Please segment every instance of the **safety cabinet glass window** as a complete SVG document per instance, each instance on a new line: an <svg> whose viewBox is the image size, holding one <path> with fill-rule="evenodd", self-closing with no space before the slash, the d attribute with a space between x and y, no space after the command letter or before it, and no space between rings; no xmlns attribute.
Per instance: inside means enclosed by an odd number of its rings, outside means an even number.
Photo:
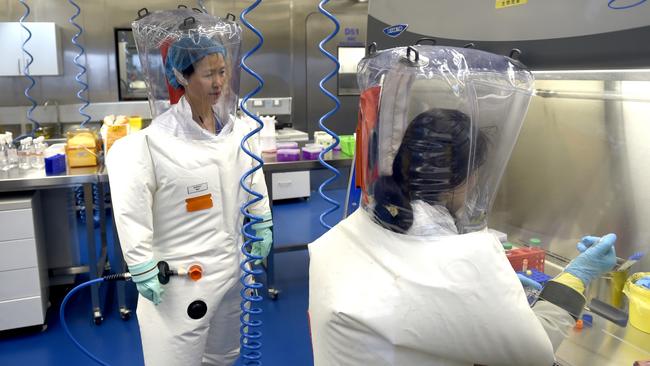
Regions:
<svg viewBox="0 0 650 366"><path fill-rule="evenodd" d="M340 63L340 67L338 79L338 95L359 95L360 93L357 82L357 65L365 55L365 47L361 46L356 46L352 47L338 47L338 59Z"/></svg>
<svg viewBox="0 0 650 366"><path fill-rule="evenodd" d="M115 36L116 55L117 65L117 75L119 95L119 100L147 100L147 90L144 80L142 66L139 59L131 29L115 29Z"/></svg>

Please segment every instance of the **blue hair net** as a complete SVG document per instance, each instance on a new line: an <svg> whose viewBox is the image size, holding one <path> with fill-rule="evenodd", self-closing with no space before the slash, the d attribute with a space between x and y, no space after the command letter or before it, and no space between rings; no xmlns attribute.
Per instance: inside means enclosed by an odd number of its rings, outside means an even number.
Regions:
<svg viewBox="0 0 650 366"><path fill-rule="evenodd" d="M185 37L174 43L170 46L167 54L165 66L165 74L171 86L178 89L182 86L174 74L173 70L175 69L181 73L189 67L202 59L206 56L212 54L218 54L226 55L226 50L223 45L212 39L205 36L198 36L198 43L194 37Z"/></svg>

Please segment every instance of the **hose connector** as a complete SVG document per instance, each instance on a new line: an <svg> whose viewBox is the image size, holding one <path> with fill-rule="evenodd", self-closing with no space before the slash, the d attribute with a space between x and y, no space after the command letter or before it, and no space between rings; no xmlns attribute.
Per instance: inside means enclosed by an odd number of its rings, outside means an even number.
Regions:
<svg viewBox="0 0 650 366"><path fill-rule="evenodd" d="M129 281L133 278L129 272L124 272L126 273L121 273L108 275L101 277L106 281L118 281L120 280Z"/></svg>

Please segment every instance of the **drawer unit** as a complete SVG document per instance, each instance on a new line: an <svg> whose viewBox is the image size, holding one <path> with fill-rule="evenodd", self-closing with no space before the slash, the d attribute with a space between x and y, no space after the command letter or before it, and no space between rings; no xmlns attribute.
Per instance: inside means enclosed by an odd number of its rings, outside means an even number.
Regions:
<svg viewBox="0 0 650 366"><path fill-rule="evenodd" d="M37 325L45 323L41 313L44 306L41 296L34 297L5 301L0 302L0 330L4 330Z"/></svg>
<svg viewBox="0 0 650 366"><path fill-rule="evenodd" d="M33 238L34 236L34 230L32 214L32 209L20 209L3 211L2 204L0 201L0 241Z"/></svg>
<svg viewBox="0 0 650 366"><path fill-rule="evenodd" d="M12 300L29 297L40 296L39 272L37 267L29 268L0 272L0 294L0 301Z"/></svg>
<svg viewBox="0 0 650 366"><path fill-rule="evenodd" d="M2 254L0 257L0 272L32 267L37 267L38 265L37 261L36 244L34 238L29 239L5 241L0 241L0 253Z"/></svg>
<svg viewBox="0 0 650 366"><path fill-rule="evenodd" d="M308 197L310 196L310 171L299 171L297 172L273 173L272 176L272 199L275 200L295 198Z"/></svg>
<svg viewBox="0 0 650 366"><path fill-rule="evenodd" d="M48 290L46 256L43 246L43 239L40 212L40 201L38 192L18 195L0 195L0 331L15 328L44 324L47 307Z"/></svg>

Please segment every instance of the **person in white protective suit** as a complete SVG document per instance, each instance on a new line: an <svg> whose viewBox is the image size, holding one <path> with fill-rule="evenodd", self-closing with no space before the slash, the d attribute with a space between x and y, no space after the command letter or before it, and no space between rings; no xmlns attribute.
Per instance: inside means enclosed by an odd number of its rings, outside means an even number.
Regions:
<svg viewBox="0 0 650 366"><path fill-rule="evenodd" d="M239 355L240 270L243 216L239 207L250 198L240 187L240 177L257 164L240 147L241 138L253 129L250 124L222 111L234 111L223 98L235 94L238 61L239 28L235 23L223 21L204 14L189 13L204 33L192 32L177 27L188 15L187 11L177 11L154 13L134 23L135 38L146 38L148 33L163 34L163 40L140 39L138 47L142 61L161 55L146 48L161 45L167 50L163 70L157 70L160 75L165 75L170 86L184 92L179 101L154 119L149 127L119 140L112 147L106 157L116 225L124 257L139 292L137 315L146 365L233 365ZM249 207L249 212L264 219L253 228L264 241L253 243L253 253L258 261L268 255L271 244L271 217L263 173L259 169L246 182L251 188L263 195L263 199ZM184 270L195 264L202 268L202 277L197 281L184 277L172 277L166 285L160 285L156 263L166 261L173 270ZM250 141L248 148L259 155L257 145ZM234 33L219 37L225 26ZM148 84L155 83L155 76L149 75Z"/></svg>
<svg viewBox="0 0 650 366"><path fill-rule="evenodd" d="M365 59L359 64L359 83L362 88L360 130L362 134L358 170L363 195L362 207L310 245L310 285L309 314L315 366L340 365L458 366L463 365L554 365L554 353L585 304L584 289L591 279L612 268L616 259L614 248L615 235L583 238L578 246L582 253L556 278L545 286L534 306L530 307L520 280L508 261L499 240L486 230L488 213L499 181L515 142L532 92L532 75L514 60L482 51L430 46L417 46L407 51L417 56L408 58L404 48L383 51Z"/></svg>

